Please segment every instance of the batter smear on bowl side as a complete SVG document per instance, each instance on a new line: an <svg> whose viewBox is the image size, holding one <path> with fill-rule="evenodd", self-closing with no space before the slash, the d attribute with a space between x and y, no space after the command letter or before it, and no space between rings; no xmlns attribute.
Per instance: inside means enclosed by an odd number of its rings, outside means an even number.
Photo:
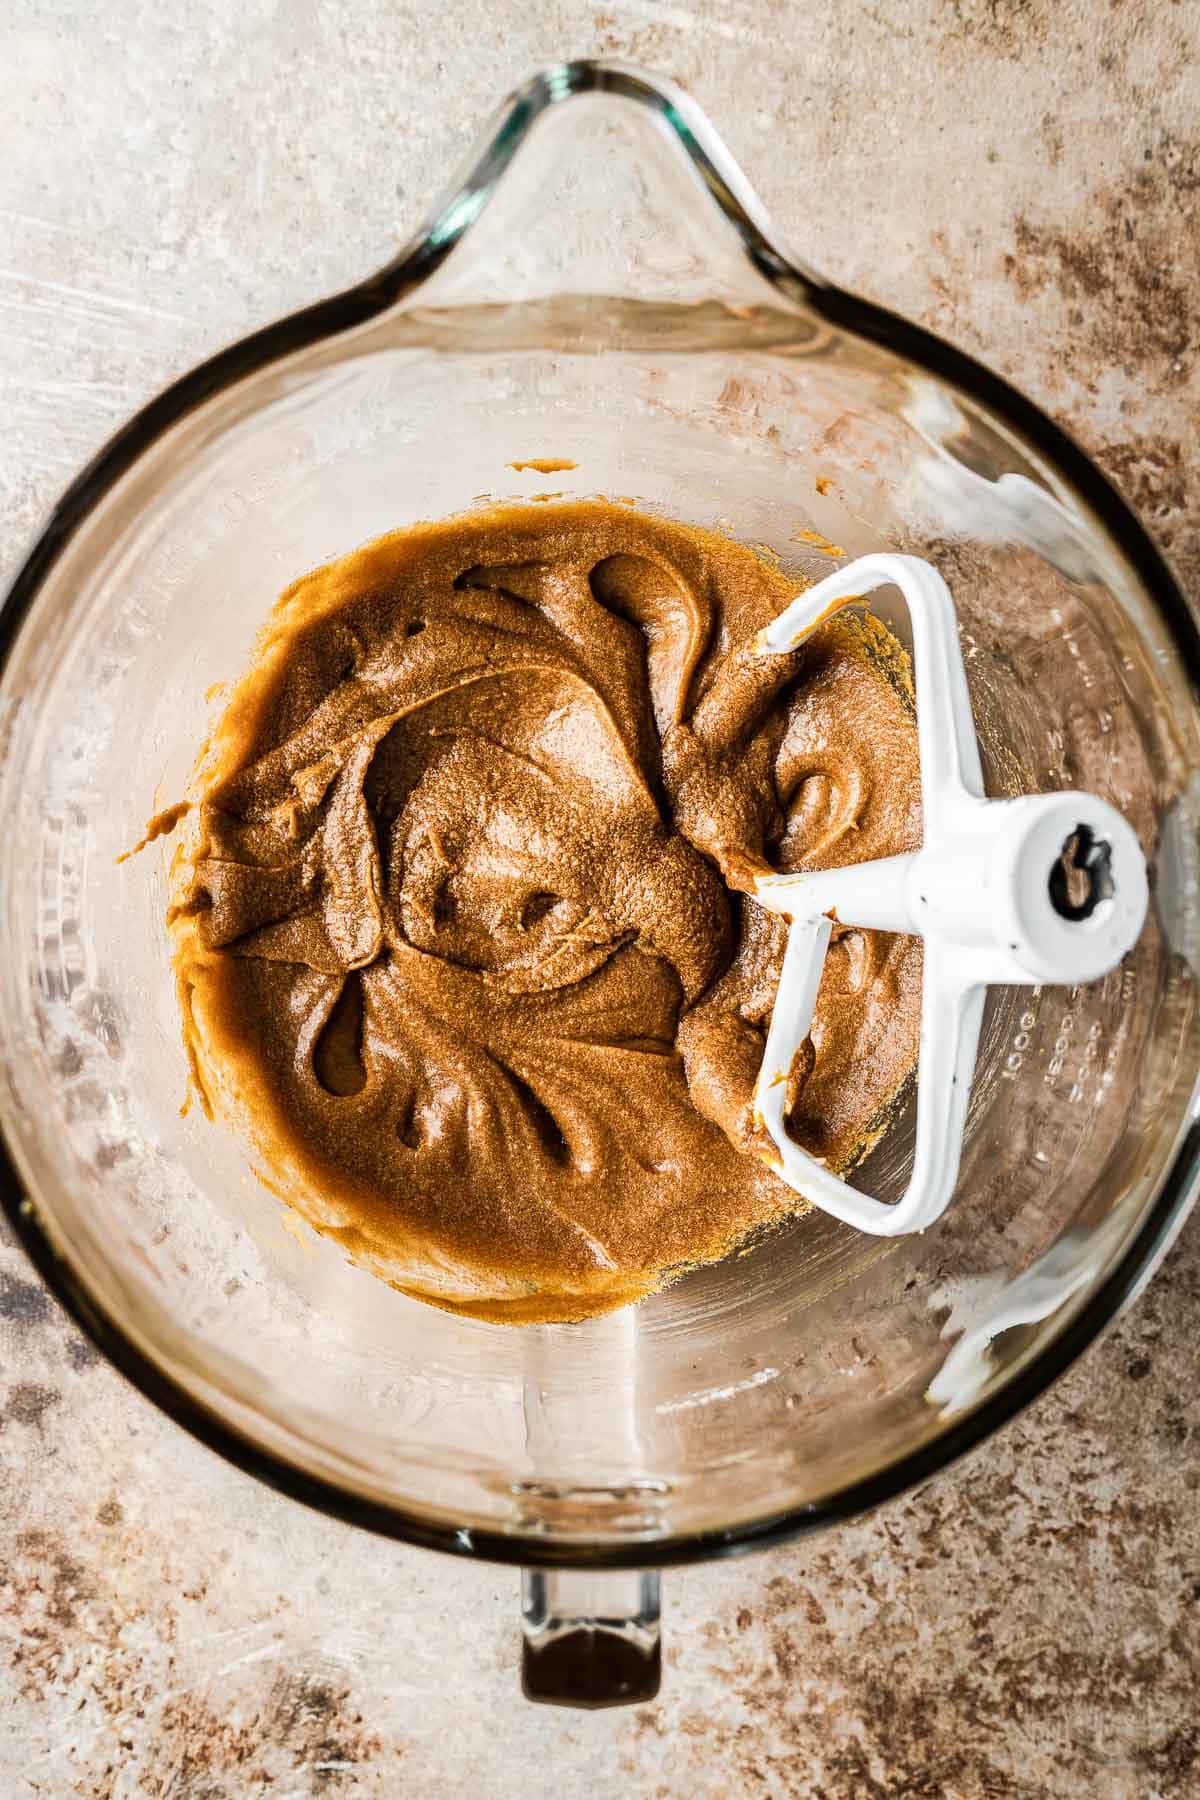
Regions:
<svg viewBox="0 0 1200 1800"><path fill-rule="evenodd" d="M744 893L757 871L826 867L916 848L921 828L916 730L902 651L876 620L839 615L793 656L755 656L753 636L794 597L795 582L728 538L601 502L491 510L398 531L304 577L284 593L197 766L168 916L187 1041L200 1098L246 1134L269 1185L358 1262L405 1291L448 1308L513 1323L584 1318L640 1298L682 1267L720 1257L753 1230L804 1206L772 1171L751 1101L787 929ZM867 931L844 931L829 953L808 1052L792 1071L789 1127L808 1150L842 1170L876 1137L916 1058L920 1001L920 942Z"/></svg>

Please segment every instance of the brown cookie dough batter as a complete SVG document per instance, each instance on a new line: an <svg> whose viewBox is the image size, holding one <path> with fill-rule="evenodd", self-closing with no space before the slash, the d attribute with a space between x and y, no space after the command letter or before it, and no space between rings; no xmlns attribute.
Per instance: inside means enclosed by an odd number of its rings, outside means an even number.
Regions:
<svg viewBox="0 0 1200 1800"><path fill-rule="evenodd" d="M198 766L169 918L188 1043L200 1097L247 1130L270 1185L355 1259L409 1293L480 1316L523 1322L583 1318L642 1296L680 1266L717 1257L755 1228L804 1205L767 1165L750 1102L781 962L785 928L741 892L759 869L829 866L914 848L921 838L916 734L898 649L877 624L841 615L791 657L754 655L753 635L792 599L796 584L726 538L597 502L494 510L397 532L303 578L285 593ZM921 948L910 940L846 930L832 944L790 1126L809 1150L841 1169L877 1131L916 1057Z"/></svg>

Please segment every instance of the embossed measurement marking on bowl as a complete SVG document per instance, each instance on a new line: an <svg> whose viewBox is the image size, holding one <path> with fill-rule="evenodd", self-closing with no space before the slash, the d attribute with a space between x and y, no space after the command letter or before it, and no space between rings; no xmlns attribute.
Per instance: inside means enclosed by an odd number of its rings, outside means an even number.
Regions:
<svg viewBox="0 0 1200 1800"><path fill-rule="evenodd" d="M924 822L921 850L828 871L761 876L754 885L759 902L792 922L755 1097L756 1110L778 1150L777 1173L814 1204L865 1233L894 1236L924 1229L945 1211L956 1184L987 985L1072 984L1096 980L1116 966L1140 936L1148 904L1147 869L1136 834L1118 811L1095 795L1071 791L1001 800L984 799L979 752L952 596L933 566L911 555L873 554L855 561L803 593L758 637L757 647L767 655L793 651L836 611L889 584L900 589L911 619ZM890 1206L860 1192L801 1148L786 1130L789 1071L808 1034L833 923L922 936L925 950L914 1161L902 1199Z"/></svg>

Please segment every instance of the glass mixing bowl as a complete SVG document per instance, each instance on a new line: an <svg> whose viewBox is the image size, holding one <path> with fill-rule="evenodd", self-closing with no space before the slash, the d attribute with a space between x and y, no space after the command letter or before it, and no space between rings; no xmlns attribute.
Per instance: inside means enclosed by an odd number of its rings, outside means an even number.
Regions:
<svg viewBox="0 0 1200 1800"><path fill-rule="evenodd" d="M1065 435L1006 384L926 333L833 287L776 248L756 200L704 117L675 89L622 66L584 63L550 69L506 102L474 164L412 245L374 278L251 337L180 381L128 425L67 492L17 578L2 616L3 842L0 848L0 1096L10 1213L31 1257L114 1363L174 1417L243 1467L326 1511L424 1546L525 1565L526 1690L543 1698L604 1701L654 1690L659 1566L751 1548L839 1520L926 1478L1041 1392L1139 1286L1181 1221L1197 1189L1197 628L1165 565L1131 512ZM990 999L957 1198L936 1228L901 1241L870 1239L815 1214L623 1313L588 1324L520 1330L448 1316L401 1296L349 1265L253 1179L237 1140L182 1106L187 1076L164 931L167 846L117 866L153 811L180 796L210 715L205 692L240 671L275 595L298 574L394 526L545 488L610 496L733 532L810 577L843 556L900 548L932 559L955 592L990 793L1090 788L1126 812L1151 860L1154 897L1143 939L1119 970L1094 986L998 991ZM894 1198L904 1183L912 1133L902 1120L860 1172L868 1191ZM524 457L574 463L549 477L510 469Z"/></svg>

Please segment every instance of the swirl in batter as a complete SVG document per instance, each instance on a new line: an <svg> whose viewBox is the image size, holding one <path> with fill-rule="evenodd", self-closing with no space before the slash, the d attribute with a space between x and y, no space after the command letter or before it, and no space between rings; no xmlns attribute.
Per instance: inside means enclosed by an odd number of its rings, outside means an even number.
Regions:
<svg viewBox="0 0 1200 1800"><path fill-rule="evenodd" d="M305 577L285 593L197 768L188 834L176 859L170 925L187 1039L200 1098L246 1130L270 1185L355 1259L408 1293L474 1315L520 1322L583 1318L641 1297L678 1269L722 1255L751 1231L804 1205L772 1171L750 1102L782 958L784 927L744 893L757 871L825 866L908 850L920 842L919 771L902 652L875 621L838 617L792 657L754 656L752 636L794 596L795 584L734 541L595 501L541 509L503 508L397 532ZM809 1150L842 1169L877 1135L916 1057L921 948L909 940L852 930L835 935L804 1066L793 1074L790 1127Z"/></svg>

